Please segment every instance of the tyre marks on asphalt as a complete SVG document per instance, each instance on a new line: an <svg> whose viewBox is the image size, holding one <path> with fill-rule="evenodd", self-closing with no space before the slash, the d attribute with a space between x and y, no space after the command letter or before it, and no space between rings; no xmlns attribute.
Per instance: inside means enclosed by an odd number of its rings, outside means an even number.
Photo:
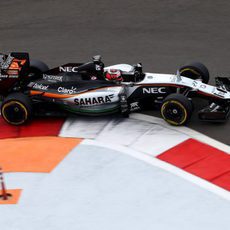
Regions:
<svg viewBox="0 0 230 230"><path fill-rule="evenodd" d="M114 117L91 118L87 117L81 117L81 119L77 119L71 118L67 119L61 130L59 135L63 137L74 137L88 139L93 139L105 143L115 144L119 145L126 146L132 149L143 152L152 156L155 156L184 141L190 137L174 130L169 129L157 124L152 124L148 122L130 118L131 119L125 119Z"/></svg>

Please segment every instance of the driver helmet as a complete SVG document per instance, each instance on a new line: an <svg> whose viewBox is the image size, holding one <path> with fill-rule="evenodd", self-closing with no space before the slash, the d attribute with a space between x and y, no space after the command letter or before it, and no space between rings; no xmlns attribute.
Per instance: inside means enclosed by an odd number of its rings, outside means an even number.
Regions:
<svg viewBox="0 0 230 230"><path fill-rule="evenodd" d="M106 72L105 76L106 80L111 81L115 81L113 80L117 81L121 81L123 80L121 72L119 69L110 69Z"/></svg>

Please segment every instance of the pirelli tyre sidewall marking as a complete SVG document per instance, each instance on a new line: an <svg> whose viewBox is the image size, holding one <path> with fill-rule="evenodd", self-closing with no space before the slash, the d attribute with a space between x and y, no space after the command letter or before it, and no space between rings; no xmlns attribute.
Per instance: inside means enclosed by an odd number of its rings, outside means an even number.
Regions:
<svg viewBox="0 0 230 230"><path fill-rule="evenodd" d="M28 118L28 111L26 107L21 102L12 100L12 101L7 102L4 104L3 105L1 109L1 112L3 117L9 124L18 125L23 124ZM6 110L8 106L9 107L13 105L15 104L19 105L24 112L24 119L19 122L14 122L9 120L5 114L5 108Z"/></svg>
<svg viewBox="0 0 230 230"><path fill-rule="evenodd" d="M183 72L189 71L193 73L194 74L199 75L199 73L193 69L189 68L186 68L180 71L181 76Z"/></svg>
<svg viewBox="0 0 230 230"><path fill-rule="evenodd" d="M179 102L175 100L171 100L164 102L161 108L161 114L164 120L169 123L173 125L177 125L175 126L181 125L185 123L188 117L188 115L187 111L184 106L184 105ZM174 121L167 118L166 119L165 113L164 115L165 110L169 104L175 104L181 108L184 114L183 113L183 117L179 123Z"/></svg>

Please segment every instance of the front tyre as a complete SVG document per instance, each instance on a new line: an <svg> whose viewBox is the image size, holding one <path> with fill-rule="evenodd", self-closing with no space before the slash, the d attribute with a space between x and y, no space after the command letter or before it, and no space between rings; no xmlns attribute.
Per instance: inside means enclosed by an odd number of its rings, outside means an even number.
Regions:
<svg viewBox="0 0 230 230"><path fill-rule="evenodd" d="M9 95L3 100L3 102L1 106L1 114L4 120L8 123L12 125L21 125L25 123L31 118L32 112L32 105L30 99L25 95L21 93L13 93Z"/></svg>
<svg viewBox="0 0 230 230"><path fill-rule="evenodd" d="M192 105L191 101L187 100L189 99L183 95L176 93L172 94L170 94L170 95L166 97L161 106L161 115L165 121L172 125L177 126L185 125L190 119L192 114Z"/></svg>
<svg viewBox="0 0 230 230"><path fill-rule="evenodd" d="M192 62L192 63L182 66L179 70L181 76L182 76L196 80L199 79L204 83L207 84L209 81L209 72L207 68L204 64L197 62Z"/></svg>

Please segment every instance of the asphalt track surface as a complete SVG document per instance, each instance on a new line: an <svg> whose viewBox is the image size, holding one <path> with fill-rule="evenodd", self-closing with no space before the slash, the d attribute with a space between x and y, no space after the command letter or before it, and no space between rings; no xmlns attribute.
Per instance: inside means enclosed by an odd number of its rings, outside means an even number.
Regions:
<svg viewBox="0 0 230 230"><path fill-rule="evenodd" d="M144 0L118 0L114 1L106 0L86 0L82 1L44 0L9 0L0 2L0 50L4 53L12 51L28 51L32 58L40 59L46 62L51 67L69 62L88 61L90 57L96 54L101 54L106 65L121 63L128 63L133 64L139 62L143 63L145 71L150 72L175 73L176 69L183 64L190 61L199 61L204 63L209 69L212 78L211 83L216 75L230 76L230 67L229 63L230 57L230 2L226 0L219 1L211 0L202 1L198 0ZM230 145L229 132L230 123L216 124L202 123L194 116L188 126L225 143ZM160 115L158 112L147 111L148 114ZM199 107L204 103L199 101Z"/></svg>

